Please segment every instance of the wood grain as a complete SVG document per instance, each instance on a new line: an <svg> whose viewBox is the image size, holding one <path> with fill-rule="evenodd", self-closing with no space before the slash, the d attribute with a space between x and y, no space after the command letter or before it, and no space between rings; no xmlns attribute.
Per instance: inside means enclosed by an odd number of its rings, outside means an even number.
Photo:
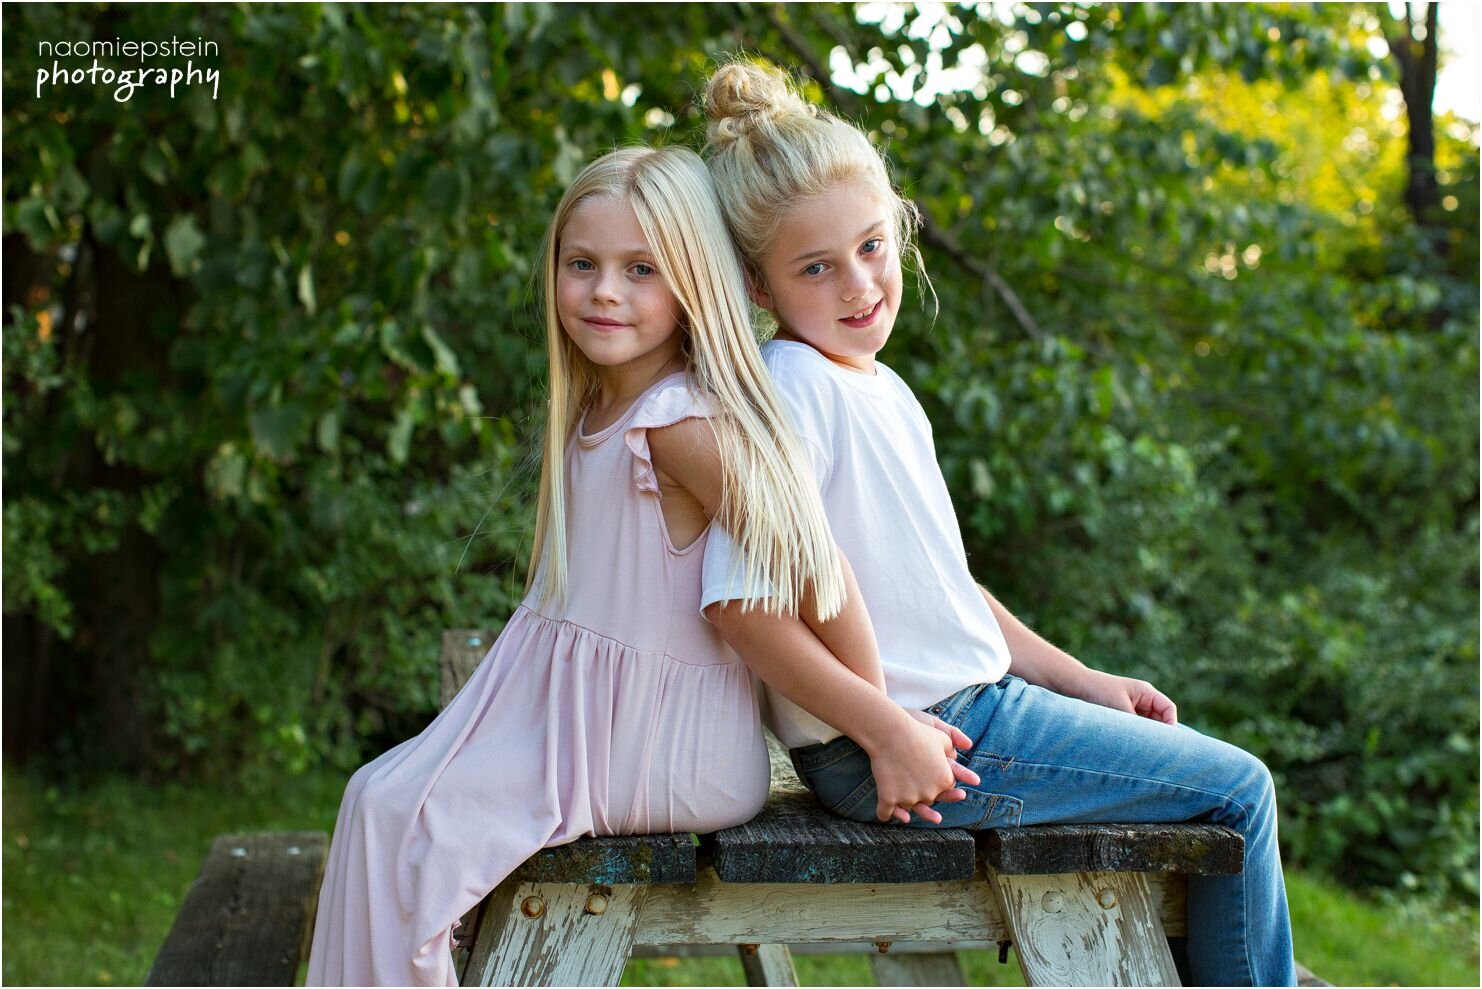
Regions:
<svg viewBox="0 0 1482 989"><path fill-rule="evenodd" d="M1136 873L1082 873L1048 876L988 873L1028 986L1178 986L1180 982L1146 877Z"/></svg>
<svg viewBox="0 0 1482 989"><path fill-rule="evenodd" d="M218 836L144 982L148 986L251 986L292 984L308 943L328 841L323 832L296 832L288 833L230 834Z"/></svg>
<svg viewBox="0 0 1482 989"><path fill-rule="evenodd" d="M651 887L644 885L613 886L526 882L510 879L492 894L485 906L477 939L465 973L466 984L486 986L617 986L629 955L638 920Z"/></svg>
<svg viewBox="0 0 1482 989"><path fill-rule="evenodd" d="M1217 824L1147 824L1044 825L988 830L982 837L988 861L1001 875L1022 875L1104 871L1119 872L1171 872L1206 875L1235 875L1243 870L1244 844L1241 834Z"/></svg>
<svg viewBox="0 0 1482 989"><path fill-rule="evenodd" d="M740 946L740 955L747 986L784 987L799 987L798 978L788 946L783 944L746 944Z"/></svg>

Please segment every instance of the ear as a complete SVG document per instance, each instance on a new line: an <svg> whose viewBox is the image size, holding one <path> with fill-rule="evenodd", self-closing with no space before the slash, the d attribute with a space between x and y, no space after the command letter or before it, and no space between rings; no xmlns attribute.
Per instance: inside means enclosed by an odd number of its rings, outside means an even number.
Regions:
<svg viewBox="0 0 1482 989"><path fill-rule="evenodd" d="M770 294L759 277L748 271L745 277L747 296L758 307L768 311L773 311L774 305Z"/></svg>

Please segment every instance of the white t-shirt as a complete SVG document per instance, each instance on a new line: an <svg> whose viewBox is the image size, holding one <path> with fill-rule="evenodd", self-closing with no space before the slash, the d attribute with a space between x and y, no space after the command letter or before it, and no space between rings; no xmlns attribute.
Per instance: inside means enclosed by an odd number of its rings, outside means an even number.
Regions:
<svg viewBox="0 0 1482 989"><path fill-rule="evenodd" d="M898 375L877 361L875 376L846 370L800 342L774 340L763 346L763 356L811 462L834 538L852 564L877 636L889 696L903 706L924 709L968 685L998 681L1009 670L1009 652L1001 630L969 570L958 524L935 453L930 424L918 401ZM706 547L702 606L745 596L735 544L716 526ZM841 734L768 688L771 728L789 748L829 740Z"/></svg>

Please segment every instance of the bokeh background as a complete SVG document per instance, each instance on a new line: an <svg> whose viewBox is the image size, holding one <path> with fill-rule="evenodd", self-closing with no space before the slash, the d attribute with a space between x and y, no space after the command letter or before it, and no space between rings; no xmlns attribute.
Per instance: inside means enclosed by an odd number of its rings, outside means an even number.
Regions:
<svg viewBox="0 0 1482 989"><path fill-rule="evenodd" d="M1478 125L1435 105L1454 4L1253 4L113 5L8 5L3 16L5 982L139 982L215 831L332 825L341 786L356 765L420 729L435 712L439 630L500 625L518 599L529 542L544 372L532 275L546 221L565 183L596 153L630 142L700 143L697 93L719 53L743 50L785 66L819 99L871 131L925 218L920 240L939 309L909 303L885 354L926 405L976 575L1040 632L1095 666L1152 679L1178 702L1183 719L1260 754L1277 776L1301 960L1341 983L1475 983L1478 858ZM43 41L174 39L214 41L219 85L142 86L123 102L103 83L36 86ZM737 980L741 970L644 964L631 981ZM850 970L823 967L804 978L851 982Z"/></svg>

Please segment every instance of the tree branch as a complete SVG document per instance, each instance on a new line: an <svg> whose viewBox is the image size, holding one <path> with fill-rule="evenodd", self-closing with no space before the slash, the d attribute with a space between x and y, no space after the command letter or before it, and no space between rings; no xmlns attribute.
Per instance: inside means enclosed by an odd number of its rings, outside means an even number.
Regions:
<svg viewBox="0 0 1482 989"><path fill-rule="evenodd" d="M1014 291L994 268L973 256L959 246L949 233L937 226L926 211L918 207L921 218L921 235L923 241L940 250L980 281L1003 301L1026 334L1036 340L1044 340L1045 334Z"/></svg>

